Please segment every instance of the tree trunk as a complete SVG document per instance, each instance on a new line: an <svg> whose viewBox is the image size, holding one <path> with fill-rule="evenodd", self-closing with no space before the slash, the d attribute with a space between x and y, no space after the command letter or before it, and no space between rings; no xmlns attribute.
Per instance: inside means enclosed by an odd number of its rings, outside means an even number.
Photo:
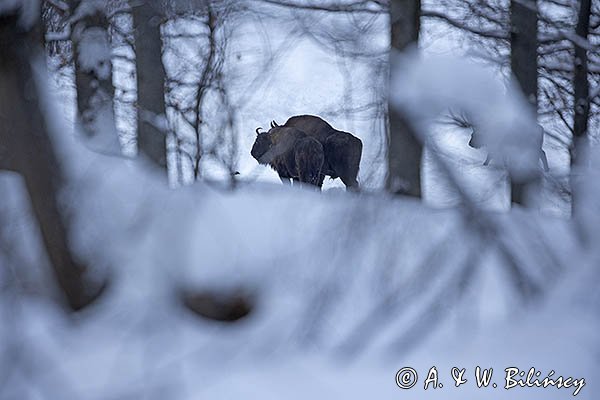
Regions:
<svg viewBox="0 0 600 400"><path fill-rule="evenodd" d="M200 176L200 172L201 160L203 155L201 129L203 123L202 116L202 110L203 104L212 76L215 72L215 67L214 62L216 55L216 24L217 20L209 1L206 5L207 9L207 25L208 31L209 50L205 65L199 78L194 107L195 116L194 121L194 125L196 145L193 167L194 180L198 180Z"/></svg>
<svg viewBox="0 0 600 400"><path fill-rule="evenodd" d="M590 113L590 90L588 76L588 55L586 49L575 44L574 73L573 83L574 93L574 114L573 137L570 149L571 163L571 169L570 182L572 198L572 214L577 216L578 210L578 196L580 189L580 185L577 168L581 168L585 166L586 160L586 154L589 147L588 125ZM591 7L591 0L581 0L578 16L578 20L576 28L576 33L580 38L588 39L590 29ZM582 239L589 241L590 237L587 237L581 232Z"/></svg>
<svg viewBox="0 0 600 400"><path fill-rule="evenodd" d="M511 33L510 37L511 45L511 69L514 77L517 83L537 114L537 94L538 90L537 75L537 1L530 2L532 9L517 0L511 0L510 9L510 17ZM512 203L527 205L529 191L536 187L540 180L541 176L537 174L528 179L521 181L517 181L511 177L511 197Z"/></svg>
<svg viewBox="0 0 600 400"><path fill-rule="evenodd" d="M165 73L162 61L162 44L160 27L162 19L155 1L147 2L130 1L133 16L136 62L137 85L138 151L146 156L158 167L166 169L167 165L166 152L166 123L164 89L165 81Z"/></svg>
<svg viewBox="0 0 600 400"><path fill-rule="evenodd" d="M101 293L103 288L89 283L85 276L87 269L76 261L69 246L69 233L64 211L59 204L59 193L63 183L63 174L48 133L46 123L40 109L37 95L41 92L37 86L31 63L43 61L40 21L27 33L22 25L23 21L17 14L0 16L0 121L0 142L6 146L12 157L11 164L22 176L31 201L33 211L39 225L44 245L58 283L63 292L70 307L74 310L78 310L91 302Z"/></svg>
<svg viewBox="0 0 600 400"><path fill-rule="evenodd" d="M588 57L586 49L576 44L575 47L574 70L574 79L573 83L574 93L574 117L573 142L571 148L571 165L577 164L577 151L581 144L582 139L587 138L588 123L590 110L588 71ZM576 31L576 35L587 40L590 27L591 5L591 0L581 0Z"/></svg>
<svg viewBox="0 0 600 400"><path fill-rule="evenodd" d="M421 170L422 144L416 136L406 117L401 112L390 105L389 110L388 166L386 182L386 189L393 193L421 197ZM412 45L417 45L419 36L421 0L391 0L390 6L391 43L392 53L396 50L401 51ZM390 79L398 71L396 57L391 56L390 61Z"/></svg>
<svg viewBox="0 0 600 400"><path fill-rule="evenodd" d="M100 2L92 2L84 0L71 0L70 5L76 20L72 28L71 38L73 46L78 113L77 117L83 132L92 148L106 152L120 154L120 148L115 121L113 101L114 97L114 88L112 80L112 73L111 50L108 33L108 20L105 14L104 5Z"/></svg>

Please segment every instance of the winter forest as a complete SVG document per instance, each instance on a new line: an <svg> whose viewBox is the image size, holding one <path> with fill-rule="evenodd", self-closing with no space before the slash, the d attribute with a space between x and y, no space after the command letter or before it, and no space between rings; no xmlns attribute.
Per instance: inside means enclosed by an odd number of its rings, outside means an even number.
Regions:
<svg viewBox="0 0 600 400"><path fill-rule="evenodd" d="M369 398L600 399L600 202L600 0L0 0L0 399L292 399Z"/></svg>

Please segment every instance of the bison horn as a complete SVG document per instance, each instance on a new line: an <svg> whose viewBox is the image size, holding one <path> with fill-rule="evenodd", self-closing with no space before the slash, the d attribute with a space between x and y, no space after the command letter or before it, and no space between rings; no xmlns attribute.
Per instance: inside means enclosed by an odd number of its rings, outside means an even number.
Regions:
<svg viewBox="0 0 600 400"><path fill-rule="evenodd" d="M271 124L271 128L278 127L279 127L279 126L274 119L273 121L272 119Z"/></svg>
<svg viewBox="0 0 600 400"><path fill-rule="evenodd" d="M257 127L255 131L257 135L261 133L258 131L262 129L262 127Z"/></svg>

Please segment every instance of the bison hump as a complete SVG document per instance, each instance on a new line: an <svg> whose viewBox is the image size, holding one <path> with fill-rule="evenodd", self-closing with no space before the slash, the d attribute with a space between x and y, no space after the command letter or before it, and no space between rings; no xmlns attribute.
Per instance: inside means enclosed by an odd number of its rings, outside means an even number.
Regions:
<svg viewBox="0 0 600 400"><path fill-rule="evenodd" d="M294 127L301 130L310 136L317 138L322 143L324 143L328 136L337 131L328 123L319 117L311 115L301 115L289 118L285 125L285 126Z"/></svg>

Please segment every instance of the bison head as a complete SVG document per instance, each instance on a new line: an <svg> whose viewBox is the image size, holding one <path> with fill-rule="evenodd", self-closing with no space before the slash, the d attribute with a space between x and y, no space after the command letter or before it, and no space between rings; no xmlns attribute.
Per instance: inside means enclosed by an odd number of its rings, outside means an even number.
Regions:
<svg viewBox="0 0 600 400"><path fill-rule="evenodd" d="M269 162L271 160L266 160L264 159L270 149L272 148L273 144L270 137L266 131L260 132L261 128L260 127L256 129L257 136L255 140L254 144L251 150L251 154L259 163L264 164Z"/></svg>

